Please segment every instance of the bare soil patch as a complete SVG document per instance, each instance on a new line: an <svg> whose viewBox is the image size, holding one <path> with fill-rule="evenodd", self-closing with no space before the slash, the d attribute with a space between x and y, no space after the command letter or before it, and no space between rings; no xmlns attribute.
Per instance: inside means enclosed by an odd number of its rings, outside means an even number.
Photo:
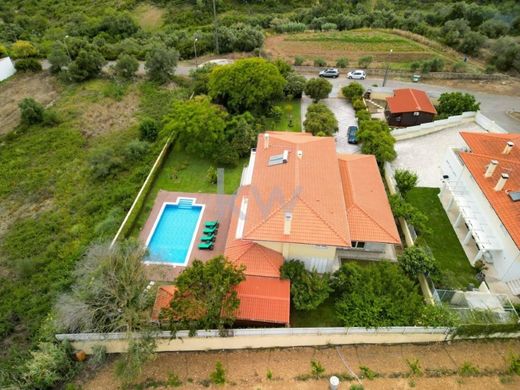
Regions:
<svg viewBox="0 0 520 390"><path fill-rule="evenodd" d="M156 7L150 4L142 4L136 8L134 12L137 22L143 30L148 31L153 31L159 29L163 24L164 9Z"/></svg>
<svg viewBox="0 0 520 390"><path fill-rule="evenodd" d="M365 389L408 389L414 387L421 389L511 389L520 387L520 378L515 376L503 378L507 368L506 360L510 353L520 353L520 340L495 341L483 342L456 342L449 344L411 345L357 345L337 347L355 374L360 375L360 366L365 366L376 372L379 376L372 380L362 379ZM182 389L201 389L208 385L207 381L217 361L221 361L226 371L228 384L220 388L251 389L309 389L326 388L329 375L337 374L347 375L349 372L341 360L336 349L332 347L316 348L295 348L256 350L165 353L158 354L156 359L145 366L138 382L143 383L148 379L166 382L170 373L175 373L183 383ZM84 381L82 388L91 390L104 389L116 389L119 385L113 374L114 370L113 363L109 363L92 379ZM320 379L297 379L298 376L311 374L310 360L318 360L325 369L325 376ZM478 376L462 377L456 372L464 362L468 362L482 370ZM418 359L423 375L409 378L410 368L407 360ZM340 389L347 389L353 381L343 380ZM271 380L266 376L269 371L273 374Z"/></svg>
<svg viewBox="0 0 520 390"><path fill-rule="evenodd" d="M94 136L114 131L122 130L126 129L136 123L135 113L139 106L139 97L136 92L130 91L119 101L110 98L106 98L99 102L93 103L89 105L87 110L84 111L81 117L80 128L83 133L87 136Z"/></svg>
<svg viewBox="0 0 520 390"><path fill-rule="evenodd" d="M20 118L20 114L18 106L19 102L24 98L31 97L42 104L47 107L53 103L59 95L61 89L54 77L46 72L40 72L38 73L18 73L10 79L0 84L0 134L4 134L12 130L19 124Z"/></svg>
<svg viewBox="0 0 520 390"><path fill-rule="evenodd" d="M456 89L464 89L491 94L513 96L520 96L520 79L515 78L511 78L505 81L485 80L454 80L432 79L424 79L420 81L424 83L441 86L444 86ZM405 81L409 81L407 78ZM519 116L520 121L520 113Z"/></svg>

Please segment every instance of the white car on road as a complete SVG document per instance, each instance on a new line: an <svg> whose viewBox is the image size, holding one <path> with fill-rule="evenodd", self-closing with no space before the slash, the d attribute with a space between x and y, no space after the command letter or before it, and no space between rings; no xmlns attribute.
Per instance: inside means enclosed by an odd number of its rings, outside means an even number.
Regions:
<svg viewBox="0 0 520 390"><path fill-rule="evenodd" d="M348 73L347 76L348 79L355 79L364 80L366 77L366 72L362 70L355 70L353 71Z"/></svg>

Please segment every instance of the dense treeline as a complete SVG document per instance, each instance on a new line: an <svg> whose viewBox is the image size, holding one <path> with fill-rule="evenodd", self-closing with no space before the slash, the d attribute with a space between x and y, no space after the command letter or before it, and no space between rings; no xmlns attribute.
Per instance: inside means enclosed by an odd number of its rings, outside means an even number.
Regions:
<svg viewBox="0 0 520 390"><path fill-rule="evenodd" d="M107 60L113 60L123 53L144 59L149 48L158 42L177 50L181 58L191 58L194 54L193 42L197 38L197 51L201 54L216 51L214 32L216 28L221 53L236 51L251 51L262 46L264 29L271 29L277 32L294 32L306 30L346 30L364 27L402 29L437 40L471 56L485 55L490 65L489 71L496 69L503 71L513 70L520 71L520 44L515 37L520 35L520 3L510 0L500 2L486 1L443 1L441 6L438 1L425 0L419 1L355 1L324 0L319 2L312 1L234 0L216 0L216 8L219 16L217 26L213 24L213 9L211 0L158 0L153 3L165 11L160 26L152 32L142 30L136 22L137 16L131 13L143 2L136 0L126 0L114 4L113 0L104 0L93 5L77 3L73 4L49 1L34 2L27 0L18 0L11 4L0 4L0 43L9 48L16 41L23 40L32 41L36 45L39 57L46 57L56 41L71 40L72 51L87 42L93 44Z"/></svg>

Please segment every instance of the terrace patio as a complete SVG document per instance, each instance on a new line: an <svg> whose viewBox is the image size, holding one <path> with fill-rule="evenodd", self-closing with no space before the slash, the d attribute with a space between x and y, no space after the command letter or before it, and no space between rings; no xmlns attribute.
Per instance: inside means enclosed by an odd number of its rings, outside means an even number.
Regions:
<svg viewBox="0 0 520 390"><path fill-rule="evenodd" d="M148 238L154 229L155 223L160 214L162 207L164 203L176 203L179 197L191 198L195 198L197 204L201 204L205 205L201 219L202 222L195 233L195 240L186 266L163 264L146 264L149 279L156 281L172 281L185 267L190 265L195 258L204 261L223 254L227 237L235 195L179 192L172 192L160 190L155 200L153 207L145 224L139 233L139 241L146 244ZM197 246L204 228L204 221L212 221L219 220L219 230L215 241L213 250L199 250Z"/></svg>

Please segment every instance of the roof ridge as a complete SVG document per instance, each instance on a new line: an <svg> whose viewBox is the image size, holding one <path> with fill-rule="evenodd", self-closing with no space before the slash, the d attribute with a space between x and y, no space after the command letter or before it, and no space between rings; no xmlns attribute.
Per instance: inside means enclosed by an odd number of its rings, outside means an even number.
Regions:
<svg viewBox="0 0 520 390"><path fill-rule="evenodd" d="M304 200L298 196L298 197L318 218L319 219L328 227L333 231L340 240L344 241L349 244L351 243L349 242L348 242L342 238L340 234L336 231L336 229L329 224L324 218L322 218L320 214ZM348 216L347 218L347 223L348 221ZM345 209L346 211L346 206Z"/></svg>
<svg viewBox="0 0 520 390"><path fill-rule="evenodd" d="M282 203L279 207L275 209L265 218L261 222L254 226L247 232L244 235L245 238L251 234L256 230L267 223L274 215L290 202L298 196L294 195L290 198L284 203Z"/></svg>
<svg viewBox="0 0 520 390"><path fill-rule="evenodd" d="M409 89L414 101L418 111L420 111L422 107L417 100L416 96L415 95L414 89L411 88Z"/></svg>
<svg viewBox="0 0 520 390"><path fill-rule="evenodd" d="M520 160L513 159L501 157L499 157L492 155L484 153L469 152L461 151L458 153L470 156L486 158L490 158L491 160L495 160L504 161L515 164L520 164Z"/></svg>
<svg viewBox="0 0 520 390"><path fill-rule="evenodd" d="M354 207L361 211L364 215L377 225L380 229L384 231L386 234L394 239L396 239L396 237L394 236L376 220L369 215L363 208L356 203L354 203L353 206Z"/></svg>

